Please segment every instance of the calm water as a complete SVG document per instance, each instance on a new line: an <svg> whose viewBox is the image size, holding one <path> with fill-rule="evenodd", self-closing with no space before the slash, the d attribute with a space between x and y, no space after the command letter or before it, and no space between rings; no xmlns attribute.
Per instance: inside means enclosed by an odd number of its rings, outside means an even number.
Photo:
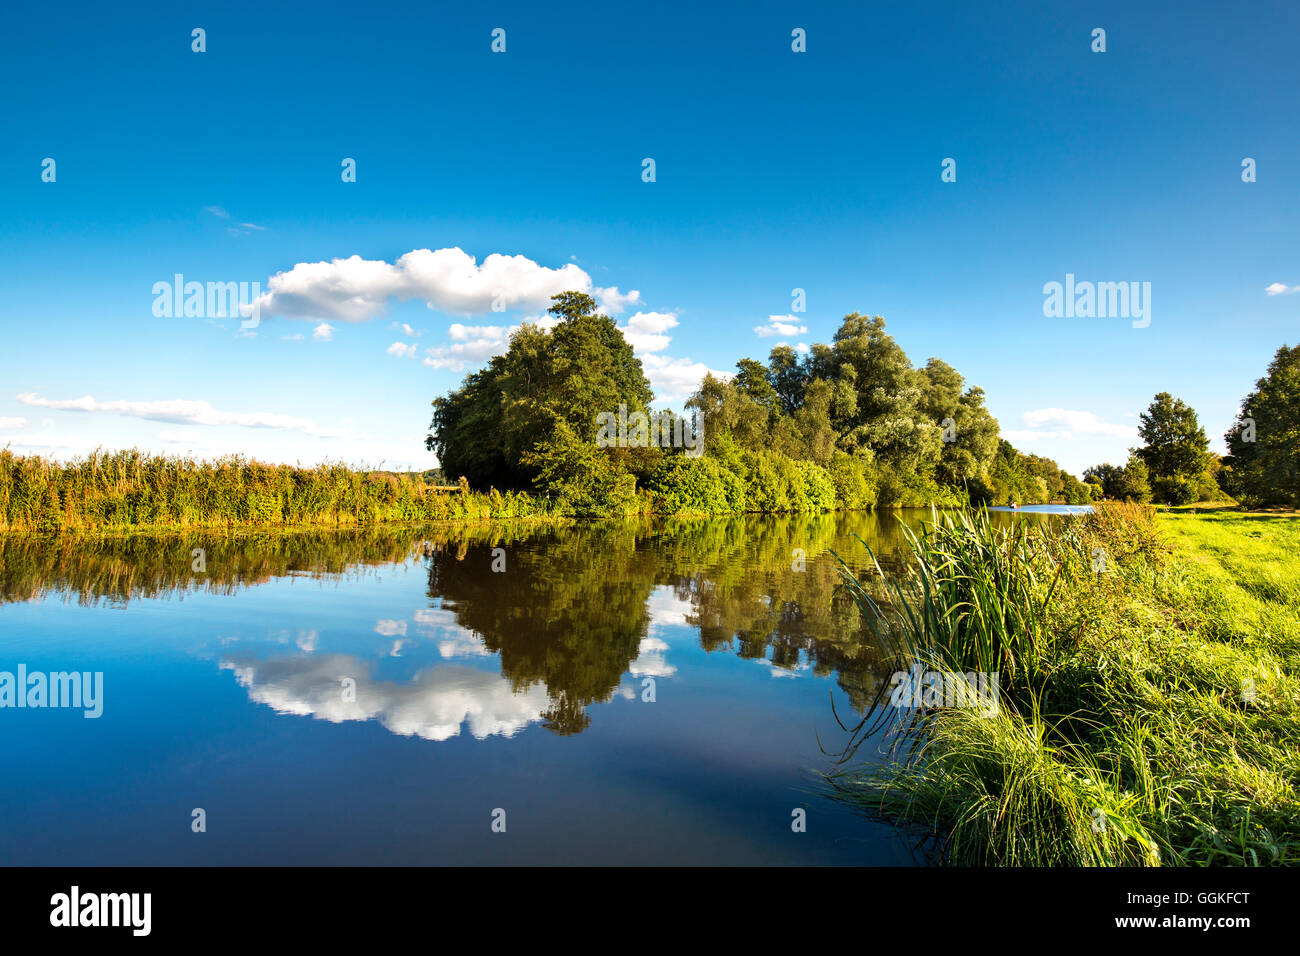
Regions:
<svg viewBox="0 0 1300 956"><path fill-rule="evenodd" d="M891 515L858 514L801 518L754 518L530 531L505 527L274 536L131 538L98 545L0 538L0 670L103 672L103 714L94 720L73 709L0 709L0 864L337 864L524 863L896 864L912 861L908 840L809 791L848 736L835 721L860 715L885 675L849 597L838 587L832 548L861 569L868 560L859 533L887 563L901 561L901 520ZM792 810L806 809L807 832L791 832ZM195 807L206 813L206 833L190 830ZM497 809L505 810L505 834L491 830ZM194 571L192 549L202 547L206 570Z"/></svg>

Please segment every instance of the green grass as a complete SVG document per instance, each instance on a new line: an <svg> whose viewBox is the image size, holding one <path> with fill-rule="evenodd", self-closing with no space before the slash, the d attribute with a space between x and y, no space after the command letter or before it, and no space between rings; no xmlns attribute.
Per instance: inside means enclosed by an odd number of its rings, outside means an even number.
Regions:
<svg viewBox="0 0 1300 956"><path fill-rule="evenodd" d="M1255 865L1300 863L1300 520L1186 509L1157 517L1150 507L1107 505L1088 518L1044 524L1037 533L999 531L979 517L936 517L937 529L914 540L914 569L902 582L860 581L844 570L846 582L889 647L907 647L929 667L959 671L1014 658L1014 674L1002 683L1002 706L994 717L966 708L901 711L880 699L827 779L833 795L878 816L920 827L946 862L981 865ZM890 742L884 761L859 759L864 745L879 743L881 733Z"/></svg>

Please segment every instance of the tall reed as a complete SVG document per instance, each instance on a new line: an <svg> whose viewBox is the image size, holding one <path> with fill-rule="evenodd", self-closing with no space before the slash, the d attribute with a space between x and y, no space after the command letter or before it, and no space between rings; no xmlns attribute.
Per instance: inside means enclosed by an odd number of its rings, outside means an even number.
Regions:
<svg viewBox="0 0 1300 956"><path fill-rule="evenodd" d="M552 512L546 499L522 493L474 492L436 487L420 473L405 474L356 470L338 462L309 467L274 465L232 455L210 461L147 454L135 449L113 452L99 451L62 463L0 449L0 531L50 532L71 531L120 531L199 527L346 526L393 522L418 522L465 518L546 516Z"/></svg>

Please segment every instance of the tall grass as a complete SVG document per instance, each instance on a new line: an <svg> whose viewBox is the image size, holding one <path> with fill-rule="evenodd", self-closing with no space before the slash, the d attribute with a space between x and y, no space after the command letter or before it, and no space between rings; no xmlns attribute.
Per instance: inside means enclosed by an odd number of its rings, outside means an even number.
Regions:
<svg viewBox="0 0 1300 956"><path fill-rule="evenodd" d="M901 665L916 659L937 670L1003 669L1001 705L993 714L966 707L918 709L901 713L881 696L853 733L827 780L833 796L885 818L921 826L941 860L960 864L1029 865L1283 864L1300 862L1300 721L1300 667L1291 633L1263 633L1223 621L1225 581L1167 542L1149 507L1108 505L1087 518L995 530L985 515L942 516L912 542L913 568L903 576L877 582L859 580L845 565L840 573L877 635ZM872 759L860 760L867 743L881 747Z"/></svg>
<svg viewBox="0 0 1300 956"><path fill-rule="evenodd" d="M268 464L233 455L210 461L145 454L137 450L95 453L62 464L40 457L24 457L0 448L0 531L123 531L170 528L303 525L341 526L470 518L539 516L551 513L548 501L525 493L471 492L462 486L455 494L431 485L422 475L360 471L336 462L309 468Z"/></svg>

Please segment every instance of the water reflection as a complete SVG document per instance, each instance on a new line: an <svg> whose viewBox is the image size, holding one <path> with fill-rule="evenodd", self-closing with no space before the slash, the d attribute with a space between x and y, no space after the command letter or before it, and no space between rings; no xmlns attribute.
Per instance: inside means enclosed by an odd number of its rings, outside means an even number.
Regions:
<svg viewBox="0 0 1300 956"><path fill-rule="evenodd" d="M527 725L542 719L551 706L544 689L536 687L519 692L499 675L453 664L423 671L410 683L373 679L367 663L351 655L334 654L317 657L304 656L267 661L232 658L221 660L220 669L232 671L240 685L246 689L251 700L271 707L280 713L309 716L332 722L376 720L392 733L440 741L459 735L464 725L477 740L494 735L510 736Z"/></svg>
<svg viewBox="0 0 1300 956"><path fill-rule="evenodd" d="M839 585L834 551L862 570L869 562L860 536L886 566L902 561L904 523L919 524L920 516L862 514L735 518L554 526L516 524L271 535L136 536L95 541L0 537L0 593L7 602L61 597L85 605L123 606L140 598L183 598L196 592L228 595L286 577L344 584L387 575L421 575L424 604L367 622L367 650L354 626L330 652L322 652L320 628L282 629L262 655L221 653L218 667L233 674L252 700L281 712L337 722L375 720L393 733L443 741L466 728L473 737L510 736L533 722L558 735L578 734L592 725L592 706L638 695L651 682L676 675L668 636L686 634L707 654L728 654L767 670L772 677L832 679L859 712L869 706L882 679L876 648L864 633L857 606ZM406 671L378 679L372 672L378 661L412 664ZM351 700L340 686L345 677L356 681ZM198 547L206 557L199 571L191 556Z"/></svg>
<svg viewBox="0 0 1300 956"><path fill-rule="evenodd" d="M55 710L8 711L0 724L0 743L26 774L0 783L0 863L87 865L394 864L731 864L908 863L911 852L890 827L862 821L848 808L809 798L810 774L846 734L835 718L865 711L888 678L853 603L840 588L832 549L863 571L870 561L859 534L890 569L901 568L905 524L916 525L926 514L862 514L547 527L521 524L263 535L196 535L54 540L0 535L0 660L46 671L104 671L105 711L95 722ZM200 806L223 824L220 839L195 841L178 809ZM489 830L489 812L509 807L510 839ZM808 832L790 830L793 807L808 808ZM88 778L98 789L90 809L83 798Z"/></svg>

